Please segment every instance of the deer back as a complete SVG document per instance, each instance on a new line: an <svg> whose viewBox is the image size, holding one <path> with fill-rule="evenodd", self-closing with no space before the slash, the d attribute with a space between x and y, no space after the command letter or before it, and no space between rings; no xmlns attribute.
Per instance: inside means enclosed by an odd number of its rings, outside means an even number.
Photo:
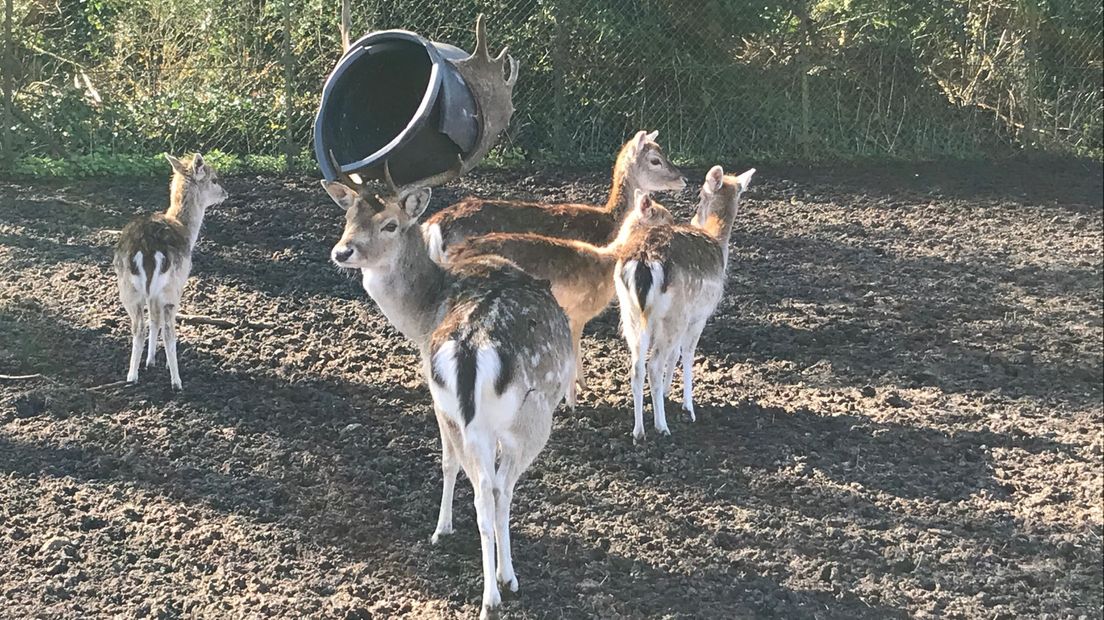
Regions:
<svg viewBox="0 0 1104 620"><path fill-rule="evenodd" d="M700 229L684 225L668 225L641 229L626 243L620 257L622 262L635 261L645 264L659 264L664 275L660 290L665 291L673 281L683 278L702 280L724 277L724 265L722 252L716 240Z"/></svg>
<svg viewBox="0 0 1104 620"><path fill-rule="evenodd" d="M115 251L114 262L117 270L121 273L125 270L136 277L140 272L138 262L134 259L139 256L148 288L157 270L156 256L159 252L163 257L160 263L160 272L165 273L183 264L190 254L188 229L178 220L159 213L140 217L127 224L121 232Z"/></svg>
<svg viewBox="0 0 1104 620"><path fill-rule="evenodd" d="M464 425L470 423L475 414L475 376L481 351L493 351L499 358L492 386L499 397L513 384L540 387L542 393L557 392L559 379L565 376L565 363L572 364L570 334L566 316L552 295L547 281L532 277L504 259L493 257L480 257L457 266L442 309L441 319L430 336L429 351L431 381L444 389L454 380ZM440 353L450 346L456 370L442 368ZM558 385L540 385L552 380Z"/></svg>
<svg viewBox="0 0 1104 620"><path fill-rule="evenodd" d="M613 259L591 244L567 239L560 239L529 233L493 233L472 238L451 248L449 252L450 263L455 265L477 257L491 255L500 256L512 262L531 275L550 281L567 278L580 279L591 279L601 276L591 273L612 269Z"/></svg>
<svg viewBox="0 0 1104 620"><path fill-rule="evenodd" d="M581 204L546 204L518 201L467 199L439 212L427 220L426 228L437 227L446 248L467 238L494 232L509 233L531 233L552 237L578 240L597 245L606 244L614 234L616 223L613 216L600 208Z"/></svg>

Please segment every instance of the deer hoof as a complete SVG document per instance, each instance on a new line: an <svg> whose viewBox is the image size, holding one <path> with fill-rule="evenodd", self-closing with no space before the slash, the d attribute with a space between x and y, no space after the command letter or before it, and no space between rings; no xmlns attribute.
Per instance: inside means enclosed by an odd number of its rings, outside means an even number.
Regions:
<svg viewBox="0 0 1104 620"><path fill-rule="evenodd" d="M498 582L504 587L508 588L512 592L518 592L518 581L515 575L498 575Z"/></svg>
<svg viewBox="0 0 1104 620"><path fill-rule="evenodd" d="M433 534L430 539L431 543L435 545L439 543L441 537L449 535L453 533L453 529L450 523L450 525L443 527L438 528Z"/></svg>

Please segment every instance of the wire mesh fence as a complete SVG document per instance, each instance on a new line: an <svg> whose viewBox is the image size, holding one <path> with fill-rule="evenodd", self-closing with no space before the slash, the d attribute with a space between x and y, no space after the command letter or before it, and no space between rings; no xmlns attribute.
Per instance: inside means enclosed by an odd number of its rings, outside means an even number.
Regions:
<svg viewBox="0 0 1104 620"><path fill-rule="evenodd" d="M894 3L865 0L802 0L775 7L716 0L691 3L662 0L349 0L353 37L378 29L402 28L470 50L475 14L485 12L493 48L507 45L523 67L515 94L516 115L496 155L503 161L608 158L625 137L640 128L661 130L661 140L678 159L702 163L733 156L796 160L859 157L923 159L1001 155L1027 148L1058 154L1101 158L1104 106L1101 4L1095 0L1034 4L1020 0L960 0ZM86 154L113 157L213 149L255 167L308 166L311 125L325 78L340 56L340 0L207 0L4 0L2 158L8 165L34 157L63 158Z"/></svg>

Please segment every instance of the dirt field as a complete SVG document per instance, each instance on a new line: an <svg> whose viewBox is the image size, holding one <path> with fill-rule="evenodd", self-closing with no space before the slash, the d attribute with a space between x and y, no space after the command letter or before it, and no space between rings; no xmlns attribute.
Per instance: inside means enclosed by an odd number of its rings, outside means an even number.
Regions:
<svg viewBox="0 0 1104 620"><path fill-rule="evenodd" d="M1011 164L759 170L733 237L728 295L704 333L697 360L697 423L669 408L673 436L634 444L626 357L613 308L590 325L584 344L591 387L577 412L559 411L550 444L518 487L513 514L514 552L521 590L504 598L507 618L675 618L1100 617L1102 602L1102 178L1100 166ZM230 326L180 325L183 394L172 394L163 361L133 387L89 388L125 378L129 325L116 295L109 257L115 233L134 213L165 208L167 181L64 186L0 183L0 374L42 374L40 379L0 380L0 618L302 618L475 617L482 581L470 484L457 485L456 534L431 547L440 489L438 432L414 352L383 319L355 277L331 267L326 256L342 229L341 214L311 179L234 178L226 182L232 199L208 214L182 311L232 321ZM466 193L597 200L605 193L606 174L489 173L436 193L434 209ZM686 217L703 172L695 169L691 191L664 201Z"/></svg>

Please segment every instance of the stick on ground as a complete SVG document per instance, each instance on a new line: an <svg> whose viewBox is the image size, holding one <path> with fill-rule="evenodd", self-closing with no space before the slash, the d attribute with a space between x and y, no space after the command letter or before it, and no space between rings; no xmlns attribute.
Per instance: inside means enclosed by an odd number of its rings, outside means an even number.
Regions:
<svg viewBox="0 0 1104 620"><path fill-rule="evenodd" d="M20 380L28 380L41 378L45 378L43 374L34 373L36 374L16 375L10 375L0 374L0 380L9 380L13 381Z"/></svg>
<svg viewBox="0 0 1104 620"><path fill-rule="evenodd" d="M100 385L86 388L87 391L97 391L110 388L117 387L123 387L133 385L125 379Z"/></svg>
<svg viewBox="0 0 1104 620"><path fill-rule="evenodd" d="M185 323L192 324L198 324L211 325L221 327L235 327L239 324L230 320L201 315L197 315L178 313L176 316L177 319Z"/></svg>
<svg viewBox="0 0 1104 620"><path fill-rule="evenodd" d="M209 325L226 328L239 327L245 327L255 329L269 329L275 327L275 325L265 322L246 321L238 322L232 320L202 315L196 315L180 313L175 316L182 322L190 324L201 325Z"/></svg>

